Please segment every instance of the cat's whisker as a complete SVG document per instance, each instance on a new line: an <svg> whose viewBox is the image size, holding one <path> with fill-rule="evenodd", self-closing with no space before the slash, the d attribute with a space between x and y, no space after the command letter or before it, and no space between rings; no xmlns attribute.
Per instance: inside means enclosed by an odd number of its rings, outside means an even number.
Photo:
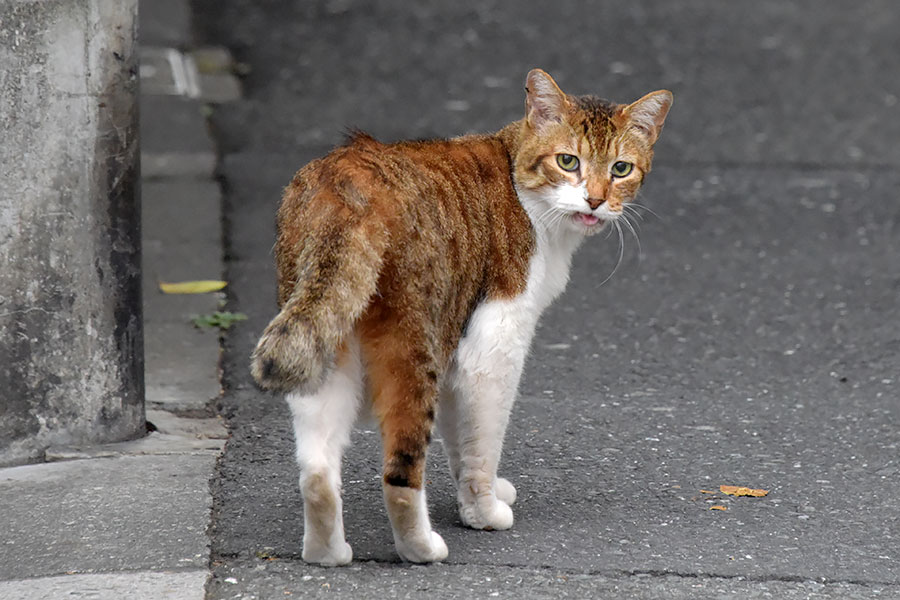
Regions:
<svg viewBox="0 0 900 600"><path fill-rule="evenodd" d="M614 226L610 227L606 227L606 235L604 239L608 239L614 230L615 228L614 224L615 225L614 221L607 221L608 224L612 224Z"/></svg>
<svg viewBox="0 0 900 600"><path fill-rule="evenodd" d="M551 206L535 216L535 229L538 231L539 235L544 235L549 229L549 223L553 216L555 208Z"/></svg>
<svg viewBox="0 0 900 600"><path fill-rule="evenodd" d="M545 213L549 215L546 221L546 227L548 231L552 229L558 229L564 219L569 217L570 215L569 211L560 207L553 206Z"/></svg>
<svg viewBox="0 0 900 600"><path fill-rule="evenodd" d="M630 211L629 214L634 216L641 221L643 221L643 216L637 209L637 208L628 203L622 205L624 211ZM636 222L633 223L637 226L639 224Z"/></svg>
<svg viewBox="0 0 900 600"><path fill-rule="evenodd" d="M620 223L616 220L611 221L613 228L617 232L619 240L619 255L616 263L612 271L599 285L602 286L614 276L623 260L624 254L624 237Z"/></svg>
<svg viewBox="0 0 900 600"><path fill-rule="evenodd" d="M545 222L545 228L548 233L555 233L558 229L562 218L566 216L567 213L559 210L553 209L555 210L549 211L548 216Z"/></svg>
<svg viewBox="0 0 900 600"><path fill-rule="evenodd" d="M536 220L538 225L545 227L550 217L553 213L553 206L549 206L536 215Z"/></svg>
<svg viewBox="0 0 900 600"><path fill-rule="evenodd" d="M557 209L552 225L558 229L562 223L564 219L569 218L571 214L567 211L562 209Z"/></svg>
<svg viewBox="0 0 900 600"><path fill-rule="evenodd" d="M665 220L654 211L648 207L639 203L633 201L628 204L633 208L643 210L660 220Z"/></svg>
<svg viewBox="0 0 900 600"><path fill-rule="evenodd" d="M549 230L558 216L563 210L556 206L549 206L541 215L539 221L541 223Z"/></svg>
<svg viewBox="0 0 900 600"><path fill-rule="evenodd" d="M638 261L642 260L642 248L639 236L637 232L633 223L629 219L629 215L624 213L623 214L623 222L627 228L628 227L635 239L637 243L638 247Z"/></svg>
<svg viewBox="0 0 900 600"><path fill-rule="evenodd" d="M642 230L643 219L641 215L635 212L633 208L628 210L632 212L624 211L623 216L627 222L628 221L636 238L638 238Z"/></svg>
<svg viewBox="0 0 900 600"><path fill-rule="evenodd" d="M615 274L619 267L623 261L624 253L625 238L621 223L617 221L616 223L617 227L617 231L619 239L619 254L616 265L610 277Z"/></svg>

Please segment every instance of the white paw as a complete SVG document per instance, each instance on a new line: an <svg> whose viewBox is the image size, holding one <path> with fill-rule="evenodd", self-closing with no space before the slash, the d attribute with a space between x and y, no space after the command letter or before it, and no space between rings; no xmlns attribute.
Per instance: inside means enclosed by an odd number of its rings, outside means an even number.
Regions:
<svg viewBox="0 0 900 600"><path fill-rule="evenodd" d="M403 540L396 539L395 542L398 554L405 560L416 563L424 563L435 562L443 560L448 557L448 549L443 539L438 533L431 531L427 539L423 539Z"/></svg>
<svg viewBox="0 0 900 600"><path fill-rule="evenodd" d="M460 504L460 518L465 525L474 529L497 530L505 530L511 528L514 521L513 512L509 505L491 495L477 498L475 502Z"/></svg>
<svg viewBox="0 0 900 600"><path fill-rule="evenodd" d="M345 565L351 563L353 554L351 546L345 542L340 542L333 547L325 546L309 543L304 543L304 547L302 553L303 560L309 563L330 567Z"/></svg>
<svg viewBox="0 0 900 600"><path fill-rule="evenodd" d="M517 496L517 491L513 484L507 479L498 477L495 482L494 489L497 499L510 506L515 503Z"/></svg>

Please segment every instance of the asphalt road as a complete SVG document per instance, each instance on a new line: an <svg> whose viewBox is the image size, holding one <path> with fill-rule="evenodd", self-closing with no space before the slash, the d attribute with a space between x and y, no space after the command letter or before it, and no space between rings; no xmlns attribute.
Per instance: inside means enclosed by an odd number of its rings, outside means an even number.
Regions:
<svg viewBox="0 0 900 600"><path fill-rule="evenodd" d="M742 596L749 598L900 598L900 202L900 34L900 9L893 0L852 3L675 1L644 2L419 2L193 0L198 39L228 46L247 67L244 100L217 108L211 121L222 152L230 308L250 315L226 337L224 410L232 432L214 486L213 552L216 566L210 598L338 597L683 598ZM630 101L653 89L670 88L676 96L641 202L651 208L640 227L641 250L628 238L624 263L604 286L618 254L616 239L592 238L577 255L569 288L542 319L508 435L502 473L517 485L516 525L508 532L477 532L461 527L439 443L432 446L429 469L431 518L451 548L447 564L419 568L398 563L380 495L378 433L361 429L345 462L345 524L357 560L351 567L327 571L301 562L302 513L288 412L280 399L253 388L246 361L257 337L275 310L272 247L279 194L297 168L341 140L347 127L360 127L385 140L491 131L522 115L524 74L535 65L548 70L565 90ZM724 483L769 489L765 498L736 498L701 493Z"/></svg>

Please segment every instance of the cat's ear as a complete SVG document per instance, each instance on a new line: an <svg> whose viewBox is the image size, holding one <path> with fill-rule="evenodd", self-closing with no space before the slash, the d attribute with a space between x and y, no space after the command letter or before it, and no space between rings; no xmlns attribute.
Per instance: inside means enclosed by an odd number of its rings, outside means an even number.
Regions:
<svg viewBox="0 0 900 600"><path fill-rule="evenodd" d="M625 107L623 111L630 124L648 136L650 144L655 143L658 138L669 110L673 101L673 95L667 90L660 90L647 94L635 102Z"/></svg>
<svg viewBox="0 0 900 600"><path fill-rule="evenodd" d="M528 123L536 129L540 129L544 126L551 123L562 123L569 109L569 103L565 93L560 89L550 75L540 69L533 69L528 74L526 80L526 118Z"/></svg>

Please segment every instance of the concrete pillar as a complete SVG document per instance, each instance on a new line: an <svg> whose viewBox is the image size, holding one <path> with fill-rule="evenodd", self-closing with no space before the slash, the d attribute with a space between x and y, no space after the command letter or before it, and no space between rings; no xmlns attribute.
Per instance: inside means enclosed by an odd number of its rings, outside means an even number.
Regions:
<svg viewBox="0 0 900 600"><path fill-rule="evenodd" d="M143 435L145 429L143 395L143 348L140 277L137 12L137 0L1 0L0 5L0 466L42 460L44 450L51 445L89 444L128 439Z"/></svg>

